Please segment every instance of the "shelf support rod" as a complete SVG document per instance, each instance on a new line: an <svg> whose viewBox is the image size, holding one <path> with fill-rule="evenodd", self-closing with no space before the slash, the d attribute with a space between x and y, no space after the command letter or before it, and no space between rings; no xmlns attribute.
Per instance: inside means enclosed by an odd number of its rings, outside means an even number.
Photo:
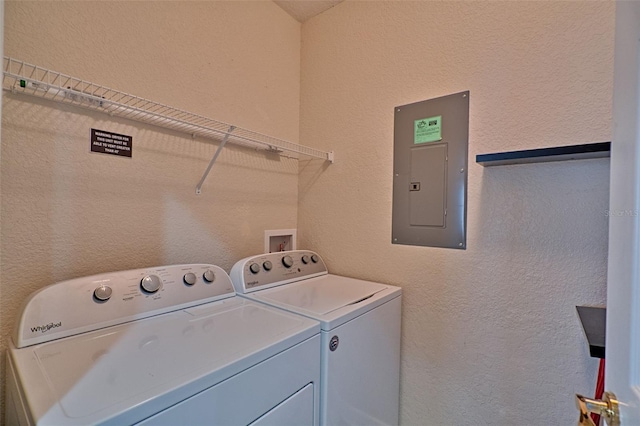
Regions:
<svg viewBox="0 0 640 426"><path fill-rule="evenodd" d="M196 194L201 194L201 189L204 182L222 150L227 142L229 138L231 133L236 129L236 126L230 126L229 130L228 130L219 146L215 152L206 169L202 177L196 187Z"/></svg>

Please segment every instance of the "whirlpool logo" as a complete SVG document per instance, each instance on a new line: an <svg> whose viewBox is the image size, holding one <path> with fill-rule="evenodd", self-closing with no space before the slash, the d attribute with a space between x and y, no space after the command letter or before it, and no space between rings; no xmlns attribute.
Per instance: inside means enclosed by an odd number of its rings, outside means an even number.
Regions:
<svg viewBox="0 0 640 426"><path fill-rule="evenodd" d="M45 325L40 325L35 327L31 327L31 332L34 333L39 332L43 333L47 332L52 329L62 326L62 322L54 323L53 322Z"/></svg>

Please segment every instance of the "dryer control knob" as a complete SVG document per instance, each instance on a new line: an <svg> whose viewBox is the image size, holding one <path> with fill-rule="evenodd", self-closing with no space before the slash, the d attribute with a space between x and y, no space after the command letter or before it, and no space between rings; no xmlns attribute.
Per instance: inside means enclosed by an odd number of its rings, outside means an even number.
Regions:
<svg viewBox="0 0 640 426"><path fill-rule="evenodd" d="M301 259L304 264L308 264L310 260L308 255L303 255Z"/></svg>
<svg viewBox="0 0 640 426"><path fill-rule="evenodd" d="M162 282L158 276L154 275L147 275L142 279L140 284L143 291L150 293L155 293L160 289Z"/></svg>
<svg viewBox="0 0 640 426"><path fill-rule="evenodd" d="M311 259L313 263L317 263L319 261L319 257L315 254L314 253L311 257Z"/></svg>
<svg viewBox="0 0 640 426"><path fill-rule="evenodd" d="M256 263L252 263L249 268L251 272L251 273L256 274L260 271L260 265Z"/></svg>
<svg viewBox="0 0 640 426"><path fill-rule="evenodd" d="M197 279L197 277L194 273L190 272L186 274L185 274L183 278L185 284L190 285L190 286L195 284Z"/></svg>
<svg viewBox="0 0 640 426"><path fill-rule="evenodd" d="M282 258L282 263L285 267L290 268L292 265L293 267L293 260L291 256L287 255Z"/></svg>
<svg viewBox="0 0 640 426"><path fill-rule="evenodd" d="M109 300L112 294L112 290L110 286L101 285L94 290L94 296L97 300L101 301L105 301Z"/></svg>
<svg viewBox="0 0 640 426"><path fill-rule="evenodd" d="M203 273L203 280L204 278L205 282L210 283L214 281L215 279L215 275L213 271L212 270L208 270Z"/></svg>
<svg viewBox="0 0 640 426"><path fill-rule="evenodd" d="M265 270L266 271L270 271L272 268L273 267L272 262L268 261L265 261L262 266Z"/></svg>

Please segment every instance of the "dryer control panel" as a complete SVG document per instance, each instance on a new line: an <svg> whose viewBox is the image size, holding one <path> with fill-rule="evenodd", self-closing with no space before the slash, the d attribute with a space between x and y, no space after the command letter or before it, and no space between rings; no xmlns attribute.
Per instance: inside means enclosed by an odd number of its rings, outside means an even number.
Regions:
<svg viewBox="0 0 640 426"><path fill-rule="evenodd" d="M231 271L231 278L237 293L247 293L322 275L329 273L322 258L315 252L303 250L276 252L248 257L236 262Z"/></svg>
<svg viewBox="0 0 640 426"><path fill-rule="evenodd" d="M95 330L106 327L235 296L232 283L227 273L218 266L207 264L183 264L107 273L60 282L46 287L32 294L24 304L13 338L14 343L18 348Z"/></svg>

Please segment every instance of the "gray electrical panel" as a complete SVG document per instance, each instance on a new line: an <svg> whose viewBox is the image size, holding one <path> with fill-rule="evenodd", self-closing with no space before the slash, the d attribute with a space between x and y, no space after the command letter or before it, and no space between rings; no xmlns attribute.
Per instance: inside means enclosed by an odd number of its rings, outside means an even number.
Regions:
<svg viewBox="0 0 640 426"><path fill-rule="evenodd" d="M395 108L394 137L394 163L392 229L392 243L410 245L466 249L466 211L469 115L469 91L438 98L401 106Z"/></svg>

